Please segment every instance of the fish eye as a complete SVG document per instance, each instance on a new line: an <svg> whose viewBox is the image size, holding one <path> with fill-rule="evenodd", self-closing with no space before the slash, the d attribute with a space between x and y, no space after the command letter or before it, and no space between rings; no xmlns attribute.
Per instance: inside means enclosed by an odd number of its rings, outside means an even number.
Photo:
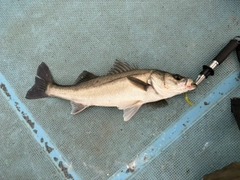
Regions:
<svg viewBox="0 0 240 180"><path fill-rule="evenodd" d="M182 76L178 74L174 74L173 77L173 78L177 80L181 80L183 77Z"/></svg>

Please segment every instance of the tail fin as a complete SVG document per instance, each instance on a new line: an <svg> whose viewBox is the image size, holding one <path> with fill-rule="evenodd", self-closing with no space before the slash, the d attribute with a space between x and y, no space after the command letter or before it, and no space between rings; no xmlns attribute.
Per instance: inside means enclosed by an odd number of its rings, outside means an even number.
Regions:
<svg viewBox="0 0 240 180"><path fill-rule="evenodd" d="M52 75L47 65L43 62L39 65L37 72L37 76L35 78L35 83L31 89L29 89L27 93L25 98L28 99L36 99L41 98L48 97L48 96L45 92L47 88L48 85L54 83Z"/></svg>

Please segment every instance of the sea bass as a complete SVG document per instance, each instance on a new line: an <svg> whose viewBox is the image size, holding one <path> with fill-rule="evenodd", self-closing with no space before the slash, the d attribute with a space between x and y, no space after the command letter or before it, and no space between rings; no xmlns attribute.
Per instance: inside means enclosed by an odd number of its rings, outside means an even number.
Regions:
<svg viewBox="0 0 240 180"><path fill-rule="evenodd" d="M125 122L126 121L130 120L143 104L163 100L182 93L195 89L196 85L193 84L193 80L188 78L183 77L178 74L173 74L159 70L149 69L139 69L126 63L116 60L112 68L106 76L97 76L87 71L83 71L79 76L74 84L69 86L64 86L56 84L53 79L52 75L47 65L43 62L39 65L35 79L35 83L31 89L27 92L26 97L28 99L35 99L47 97L56 97L68 100L70 100L72 108L71 114L76 114L91 106L117 107L119 109L124 111L123 117Z"/></svg>

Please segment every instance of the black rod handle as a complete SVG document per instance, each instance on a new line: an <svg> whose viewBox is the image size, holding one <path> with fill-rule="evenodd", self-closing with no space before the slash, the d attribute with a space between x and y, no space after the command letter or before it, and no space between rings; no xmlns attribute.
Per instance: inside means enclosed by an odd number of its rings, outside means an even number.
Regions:
<svg viewBox="0 0 240 180"><path fill-rule="evenodd" d="M220 52L214 59L215 60L220 64L222 63L233 50L237 48L236 47L239 45L239 41L235 39L232 39Z"/></svg>
<svg viewBox="0 0 240 180"><path fill-rule="evenodd" d="M240 44L236 49L237 56L238 58L239 63L240 61Z"/></svg>

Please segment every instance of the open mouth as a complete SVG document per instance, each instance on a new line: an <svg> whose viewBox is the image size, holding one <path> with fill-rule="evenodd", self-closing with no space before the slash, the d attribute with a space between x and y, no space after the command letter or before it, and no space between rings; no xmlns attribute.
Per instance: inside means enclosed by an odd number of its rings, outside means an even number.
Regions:
<svg viewBox="0 0 240 180"><path fill-rule="evenodd" d="M187 88L191 89L195 89L197 87L195 83L194 84L193 80L189 79L187 79L185 85Z"/></svg>
<svg viewBox="0 0 240 180"><path fill-rule="evenodd" d="M197 86L193 81L191 84L191 86L194 90Z"/></svg>

